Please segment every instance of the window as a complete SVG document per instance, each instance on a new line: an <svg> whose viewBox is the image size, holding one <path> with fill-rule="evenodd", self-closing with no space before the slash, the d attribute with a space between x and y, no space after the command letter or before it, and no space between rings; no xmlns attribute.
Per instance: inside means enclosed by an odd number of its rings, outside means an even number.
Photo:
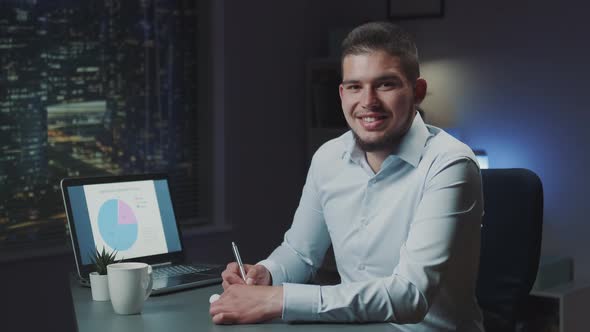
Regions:
<svg viewBox="0 0 590 332"><path fill-rule="evenodd" d="M0 253L51 245L64 245L67 241L67 226L59 185L62 177L155 172L167 172L171 180L171 189L178 219L185 224L204 224L211 220L210 201L211 181L210 112L197 112L203 104L198 87L204 80L199 74L203 58L198 35L200 29L197 0L99 0L77 1L6 0L0 3L0 148Z"/></svg>

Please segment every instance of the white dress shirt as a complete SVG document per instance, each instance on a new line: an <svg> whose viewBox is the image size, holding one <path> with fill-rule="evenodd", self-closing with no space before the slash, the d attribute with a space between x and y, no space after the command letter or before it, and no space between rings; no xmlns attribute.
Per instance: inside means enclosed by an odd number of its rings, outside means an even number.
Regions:
<svg viewBox="0 0 590 332"><path fill-rule="evenodd" d="M379 172L375 174L367 163L364 152L357 147L350 131L324 144L314 155L292 226L286 233L283 242L262 264L270 271L274 285L283 285L283 320L290 321L360 322L390 322L404 331L483 331L482 316L475 297L475 288L479 259L481 217L483 213L483 201L480 172L471 149L440 129L425 124L418 113L410 129L394 152L385 159ZM333 245L337 268L343 282L338 285L324 286L301 284L310 280L319 267L330 244Z"/></svg>

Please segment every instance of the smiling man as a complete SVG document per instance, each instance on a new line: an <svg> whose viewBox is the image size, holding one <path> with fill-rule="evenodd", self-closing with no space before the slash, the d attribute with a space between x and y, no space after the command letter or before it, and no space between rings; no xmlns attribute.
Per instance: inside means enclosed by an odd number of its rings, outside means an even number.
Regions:
<svg viewBox="0 0 590 332"><path fill-rule="evenodd" d="M247 283L240 278L236 263L230 263L222 275L224 292L209 308L213 321L218 324L258 322L280 317L287 321L357 322L390 322L403 331L483 331L482 316L475 297L475 288L479 259L481 217L483 212L480 171L472 151L465 145L438 128L425 124L416 109L426 94L427 82L420 77L417 52L414 41L407 33L391 23L378 22L361 25L351 32L342 43L342 82L339 88L343 113L351 130L340 137L325 143L314 155L293 224L285 234L283 243L266 259L255 265L246 265ZM330 244L332 244L342 284L327 286L305 284L319 268Z"/></svg>

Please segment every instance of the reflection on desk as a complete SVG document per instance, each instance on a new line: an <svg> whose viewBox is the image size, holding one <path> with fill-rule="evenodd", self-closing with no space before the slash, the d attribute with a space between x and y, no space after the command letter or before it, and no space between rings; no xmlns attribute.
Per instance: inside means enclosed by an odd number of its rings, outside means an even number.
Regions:
<svg viewBox="0 0 590 332"><path fill-rule="evenodd" d="M80 332L95 331L125 332L144 331L172 331L176 332L187 331L195 332L208 331L302 331L308 332L333 331L343 332L350 331L389 332L397 332L401 330L389 323L360 324L287 324L279 319L264 323L245 325L214 325L209 314L209 297L215 293L222 293L222 286L216 285L163 295L150 297L145 303L142 314L125 316L115 314L110 301L102 302L92 301L91 290L80 286L72 278L70 282L78 327Z"/></svg>

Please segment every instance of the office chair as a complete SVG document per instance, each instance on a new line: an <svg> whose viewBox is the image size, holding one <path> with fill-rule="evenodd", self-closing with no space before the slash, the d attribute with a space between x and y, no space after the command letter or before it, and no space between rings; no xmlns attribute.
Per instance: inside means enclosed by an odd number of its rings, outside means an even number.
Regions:
<svg viewBox="0 0 590 332"><path fill-rule="evenodd" d="M484 314L484 325L487 332L515 331L519 320L524 314L527 297L535 281L540 257L543 211L543 192L541 180L534 172L526 169L483 169L482 174L485 213L483 220L479 274L476 287L476 296Z"/></svg>

